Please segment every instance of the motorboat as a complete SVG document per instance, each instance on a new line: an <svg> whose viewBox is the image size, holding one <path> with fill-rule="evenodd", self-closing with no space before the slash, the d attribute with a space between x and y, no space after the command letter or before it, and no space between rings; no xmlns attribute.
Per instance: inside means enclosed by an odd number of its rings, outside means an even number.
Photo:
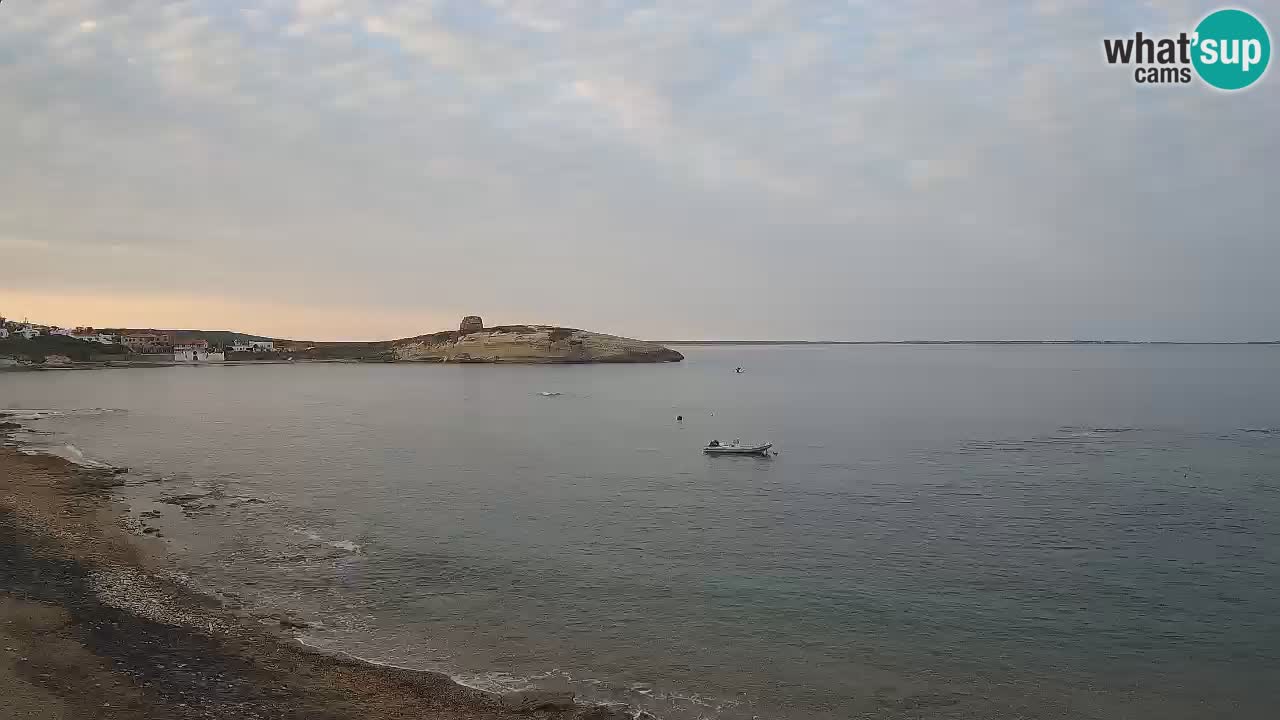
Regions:
<svg viewBox="0 0 1280 720"><path fill-rule="evenodd" d="M703 448L703 452L710 455L747 455L768 456L773 443L753 445L743 445L740 440L736 440L731 443L720 443L717 439L713 441Z"/></svg>

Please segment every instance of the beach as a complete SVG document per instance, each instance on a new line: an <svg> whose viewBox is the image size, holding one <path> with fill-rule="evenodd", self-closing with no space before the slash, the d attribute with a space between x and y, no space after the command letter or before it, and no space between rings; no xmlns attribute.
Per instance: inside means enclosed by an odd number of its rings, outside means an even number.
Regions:
<svg viewBox="0 0 1280 720"><path fill-rule="evenodd" d="M294 718L323 719L434 718L454 720L496 720L531 716L503 706L516 701L459 685L442 674L388 668L312 652L292 640L290 618L257 617L190 590L169 570L159 542L138 537L124 527L122 509L112 500L111 489L119 483L115 471L82 468L60 458L26 455L13 448L0 448L0 692L8 706L5 717L23 720L109 718ZM524 698L537 717L588 720L631 717L621 710L599 707L533 711L539 698Z"/></svg>

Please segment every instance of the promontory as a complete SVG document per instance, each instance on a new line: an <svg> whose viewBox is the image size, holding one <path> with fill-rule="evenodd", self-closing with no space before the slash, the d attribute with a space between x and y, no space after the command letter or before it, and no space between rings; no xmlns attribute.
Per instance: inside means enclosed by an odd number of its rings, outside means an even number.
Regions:
<svg viewBox="0 0 1280 720"><path fill-rule="evenodd" d="M479 316L466 316L458 329L396 340L376 342L332 342L276 341L276 350L299 359L339 359L394 362L488 363L636 363L678 362L684 359L681 353L656 343L571 328L543 325L505 325L486 327Z"/></svg>

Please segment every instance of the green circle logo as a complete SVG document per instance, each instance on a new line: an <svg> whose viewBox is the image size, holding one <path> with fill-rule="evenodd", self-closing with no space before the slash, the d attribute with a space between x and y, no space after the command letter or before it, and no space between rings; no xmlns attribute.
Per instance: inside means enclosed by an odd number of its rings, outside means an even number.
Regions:
<svg viewBox="0 0 1280 720"><path fill-rule="evenodd" d="M1235 9L1225 9L1214 12L1203 19L1196 28L1192 61L1197 72L1207 84L1222 90L1237 90L1250 86L1265 73L1270 57L1270 38L1264 25L1250 13Z"/></svg>

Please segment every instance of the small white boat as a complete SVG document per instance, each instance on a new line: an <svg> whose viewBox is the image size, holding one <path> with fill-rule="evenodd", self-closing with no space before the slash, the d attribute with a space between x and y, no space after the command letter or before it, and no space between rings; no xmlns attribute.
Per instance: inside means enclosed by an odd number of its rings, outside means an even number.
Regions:
<svg viewBox="0 0 1280 720"><path fill-rule="evenodd" d="M710 455L751 455L768 456L773 443L755 445L743 445L738 439L731 443L722 444L718 441L713 440L710 444L703 448L703 452Z"/></svg>

